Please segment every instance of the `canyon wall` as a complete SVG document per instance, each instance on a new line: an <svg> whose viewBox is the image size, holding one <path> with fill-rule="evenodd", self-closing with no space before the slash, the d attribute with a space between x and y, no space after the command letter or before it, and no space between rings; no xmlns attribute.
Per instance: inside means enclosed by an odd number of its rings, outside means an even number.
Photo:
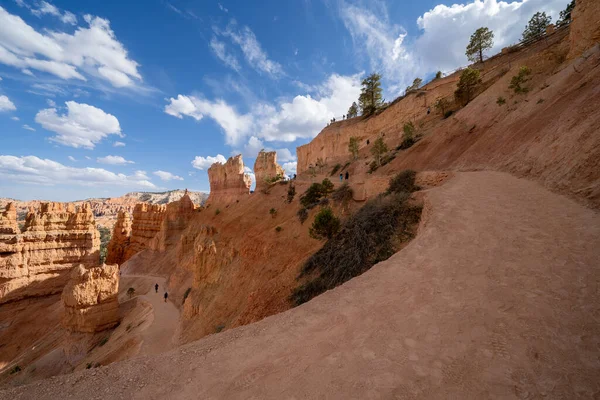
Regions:
<svg viewBox="0 0 600 400"><path fill-rule="evenodd" d="M254 166L254 170L256 181L256 191L262 190L270 186L270 184L277 180L278 176L281 180L284 176L285 172L281 166L277 162L277 154L274 150L270 152L260 151L257 157Z"/></svg>
<svg viewBox="0 0 600 400"><path fill-rule="evenodd" d="M92 333L111 328L117 325L120 319L119 314L118 292L119 286L119 267L115 265L106 265L87 268L81 265L72 270L69 280L62 293L62 299L64 307L63 325L69 330L76 332Z"/></svg>
<svg viewBox="0 0 600 400"><path fill-rule="evenodd" d="M187 226L187 224L194 214L196 208L190 197L186 193L180 200L170 203L166 207L166 211L159 231L150 243L149 248L156 251L164 251L169 245L177 243L179 239L178 233L184 230Z"/></svg>
<svg viewBox="0 0 600 400"><path fill-rule="evenodd" d="M251 179L249 175L245 173L243 160L241 155L237 155L229 158L225 164L217 162L212 165L208 170L208 174L210 186L210 192L207 203L228 203L237 200L250 193Z"/></svg>
<svg viewBox="0 0 600 400"><path fill-rule="evenodd" d="M131 217L129 212L124 210L118 211L117 219L115 223L110 241L107 246L107 250L106 263L110 265L115 264L119 265L123 263L127 249L130 243L132 227Z"/></svg>
<svg viewBox="0 0 600 400"><path fill-rule="evenodd" d="M35 296L40 296L59 293L67 282L69 271L75 266L81 264L88 266L97 264L99 260L99 237L91 207L87 203L77 207L71 204L55 203L42 203L38 211L32 211L27 214L22 233L16 225L16 211L13 204L9 205L0 217L0 303Z"/></svg>
<svg viewBox="0 0 600 400"><path fill-rule="evenodd" d="M572 16L570 40L570 47L569 58L574 58L580 56L584 51L600 42L600 25L598 22L598 15L600 15L600 2L597 0L576 0L576 6L572 12Z"/></svg>

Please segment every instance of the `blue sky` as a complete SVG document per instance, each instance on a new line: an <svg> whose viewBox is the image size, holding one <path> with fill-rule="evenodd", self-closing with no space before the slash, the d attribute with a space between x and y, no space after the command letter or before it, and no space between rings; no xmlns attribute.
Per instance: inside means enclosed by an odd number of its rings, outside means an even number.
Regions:
<svg viewBox="0 0 600 400"><path fill-rule="evenodd" d="M280 162L290 174L295 171L295 147L313 139L332 117L341 117L358 97L361 77L376 70L383 75L384 97L393 101L416 77L429 78L438 70L449 71L467 63L464 50L472 31L483 25L495 31L495 45L490 54L518 40L529 17L540 9L556 18L569 0L468 1L458 4L441 1L328 0L266 1L221 1L147 0L143 2L0 0L0 197L68 201L82 198L119 196L130 191L159 191L178 188L209 191L207 170L211 163L242 152L246 166L251 167L259 149L277 150Z"/></svg>

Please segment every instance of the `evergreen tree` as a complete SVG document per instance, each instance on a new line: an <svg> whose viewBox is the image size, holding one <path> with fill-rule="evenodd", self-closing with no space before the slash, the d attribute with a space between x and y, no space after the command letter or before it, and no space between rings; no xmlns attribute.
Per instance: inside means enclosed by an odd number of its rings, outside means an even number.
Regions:
<svg viewBox="0 0 600 400"><path fill-rule="evenodd" d="M547 26L551 24L551 17L547 16L545 12L536 12L530 20L523 34L522 40L526 40L545 34Z"/></svg>
<svg viewBox="0 0 600 400"><path fill-rule="evenodd" d="M379 137L373 144L372 149L371 147L371 152L375 158L378 166L381 166L381 159L384 154L388 151L388 149L385 143L381 137Z"/></svg>
<svg viewBox="0 0 600 400"><path fill-rule="evenodd" d="M416 90L420 88L422 84L422 79L420 78L415 78L412 85L408 87L407 86L406 93L409 93Z"/></svg>
<svg viewBox="0 0 600 400"><path fill-rule="evenodd" d="M462 101L466 104L471 100L477 86L477 85L481 83L480 73L479 70L474 69L470 68L466 68L462 73L458 84L455 92L455 96L458 100Z"/></svg>
<svg viewBox="0 0 600 400"><path fill-rule="evenodd" d="M362 111L362 115L372 115L382 104L382 92L380 80L381 80L381 76L377 73L373 73L362 81L362 90L359 99L359 104Z"/></svg>
<svg viewBox="0 0 600 400"><path fill-rule="evenodd" d="M575 0L572 0L567 6L565 10L561 11L559 16L559 20L557 21L557 25L563 24L571 20L571 14L573 10L575 7Z"/></svg>
<svg viewBox="0 0 600 400"><path fill-rule="evenodd" d="M470 41L468 45L466 50L466 54L470 62L479 62L483 63L484 51L492 48L493 44L494 33L486 27L481 27L474 32L471 36Z"/></svg>
<svg viewBox="0 0 600 400"><path fill-rule="evenodd" d="M358 139L354 136L350 138L349 143L349 151L352 155L352 156L355 161L358 157L359 148Z"/></svg>
<svg viewBox="0 0 600 400"><path fill-rule="evenodd" d="M348 111L347 116L348 119L356 117L358 114L358 106L356 102L353 102Z"/></svg>

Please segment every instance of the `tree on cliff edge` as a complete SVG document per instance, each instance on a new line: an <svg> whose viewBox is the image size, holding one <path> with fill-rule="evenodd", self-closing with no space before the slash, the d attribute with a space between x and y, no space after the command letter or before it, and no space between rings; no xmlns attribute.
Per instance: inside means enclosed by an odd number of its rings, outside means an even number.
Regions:
<svg viewBox="0 0 600 400"><path fill-rule="evenodd" d="M470 41L468 45L466 50L466 54L470 62L479 62L483 63L484 51L492 48L493 44L494 33L486 27L481 27L474 32L471 36Z"/></svg>
<svg viewBox="0 0 600 400"><path fill-rule="evenodd" d="M347 113L347 118L349 119L358 116L358 106L356 102L353 102L349 109Z"/></svg>
<svg viewBox="0 0 600 400"><path fill-rule="evenodd" d="M536 12L530 20L523 33L522 40L527 40L541 35L545 33L548 26L551 22L552 18L549 16L547 16L545 12Z"/></svg>
<svg viewBox="0 0 600 400"><path fill-rule="evenodd" d="M374 72L362 81L362 88L359 100L360 107L362 111L362 115L371 115L383 104L382 96L381 81L381 76Z"/></svg>
<svg viewBox="0 0 600 400"><path fill-rule="evenodd" d="M566 9L560 12L559 19L557 22L557 25L560 25L570 21L572 12L575 7L575 0L573 0L567 5Z"/></svg>

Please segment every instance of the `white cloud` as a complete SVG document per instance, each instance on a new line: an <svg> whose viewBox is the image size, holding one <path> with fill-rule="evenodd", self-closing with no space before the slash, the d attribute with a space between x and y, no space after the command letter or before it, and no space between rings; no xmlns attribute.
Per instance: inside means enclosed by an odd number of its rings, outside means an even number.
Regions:
<svg viewBox="0 0 600 400"><path fill-rule="evenodd" d="M77 22L77 17L72 13L68 11L65 11L63 15L60 18L62 22L68 24L72 25L76 25L78 21Z"/></svg>
<svg viewBox="0 0 600 400"><path fill-rule="evenodd" d="M135 187L142 188L157 188L154 184L149 181L147 176L143 175L135 175L128 176L124 174L118 174L99 168L80 168L68 167L49 159L41 159L35 156L27 156L19 157L7 155L0 155L0 178L21 183L49 185L53 186L59 184L74 184L83 186L106 185L121 186L131 188Z"/></svg>
<svg viewBox="0 0 600 400"><path fill-rule="evenodd" d="M227 53L224 42L220 41L215 37L213 37L210 42L210 46L215 55L226 65L236 71L240 71L240 66L236 57L232 54Z"/></svg>
<svg viewBox="0 0 600 400"><path fill-rule="evenodd" d="M117 40L108 20L88 15L84 17L87 27L79 26L72 34L47 30L42 34L30 26L18 16L9 13L0 6L0 63L20 69L25 73L31 69L46 72L64 79L88 80L81 72L107 80L115 87L132 87L143 79L138 71L138 63L130 59L124 46ZM54 6L43 1L36 12L56 15ZM67 23L76 23L76 17L70 13L64 13L60 18Z"/></svg>
<svg viewBox="0 0 600 400"><path fill-rule="evenodd" d="M124 147L127 145L124 142L116 141L113 143L113 147Z"/></svg>
<svg viewBox="0 0 600 400"><path fill-rule="evenodd" d="M14 104L8 97L4 95L0 95L0 112L8 111L12 111L16 110L16 106Z"/></svg>
<svg viewBox="0 0 600 400"><path fill-rule="evenodd" d="M228 9L224 7L221 3L218 3L219 8L226 13L228 13Z"/></svg>
<svg viewBox="0 0 600 400"><path fill-rule="evenodd" d="M102 157L98 157L97 160L98 163L113 165L121 165L134 164L134 162L132 161L127 160L121 156L107 155L109 156Z"/></svg>
<svg viewBox="0 0 600 400"><path fill-rule="evenodd" d="M78 161L72 156L68 156L68 159L73 162L74 162Z"/></svg>
<svg viewBox="0 0 600 400"><path fill-rule="evenodd" d="M226 30L222 32L217 32L230 39L235 44L239 46L245 58L249 65L259 72L263 72L275 78L283 75L283 67L278 63L269 59L267 53L263 50L254 33L248 26L238 28L238 27L234 20L233 22L229 24Z"/></svg>
<svg viewBox="0 0 600 400"><path fill-rule="evenodd" d="M244 166L244 173L250 177L251 179L252 184L255 184L256 180L255 174L252 169L247 166Z"/></svg>
<svg viewBox="0 0 600 400"><path fill-rule="evenodd" d="M191 163L193 167L200 170L204 170L209 168L212 164L217 162L225 164L227 160L223 155L219 154L214 157L210 156L204 157L200 156L196 156L194 160Z"/></svg>
<svg viewBox="0 0 600 400"><path fill-rule="evenodd" d="M189 116L199 121L205 115L215 120L221 127L224 131L226 136L226 144L235 145L239 144L251 127L252 119L252 115L241 115L231 106L222 100L217 100L213 102L192 96L178 95L177 99L171 98L169 103L165 108L165 112L170 115L180 118L184 116Z"/></svg>
<svg viewBox="0 0 600 400"><path fill-rule="evenodd" d="M277 155L277 162L279 163L296 160L296 157L292 154L290 150L286 148L275 149L265 145L261 140L254 136L251 136L244 147L242 153L245 157L252 158L256 158L258 153L262 150L269 151L276 151ZM233 151L232 154L239 154L239 151Z"/></svg>
<svg viewBox="0 0 600 400"><path fill-rule="evenodd" d="M27 69L22 69L21 72L26 75L30 76L35 77L35 75L31 70Z"/></svg>
<svg viewBox="0 0 600 400"><path fill-rule="evenodd" d="M45 83L36 83L31 85L31 89L28 90L28 92L34 94L46 97L55 97L58 95L67 95L68 93L67 91L59 86L53 84Z"/></svg>
<svg viewBox="0 0 600 400"><path fill-rule="evenodd" d="M199 121L206 115L216 121L225 132L227 144L235 146L240 145L245 138L255 136L256 140L292 142L300 138L313 138L334 117L339 118L347 112L349 106L357 99L360 92L360 75L344 76L332 74L323 84L316 88L316 98L306 94L297 96L291 101L283 101L277 105L265 104L259 104L246 114L241 114L222 100L210 101L191 96L178 95L177 99L171 98L164 111L168 114L180 118L184 116L189 116Z"/></svg>
<svg viewBox="0 0 600 400"><path fill-rule="evenodd" d="M116 117L88 104L82 104L72 101L66 101L67 113L59 116L56 108L52 108L40 110L35 117L35 121L40 124L46 129L50 131L54 132L58 135L51 138L52 141L68 146L77 148L81 147L91 149L104 138L109 135L114 134L122 137L120 125Z"/></svg>
<svg viewBox="0 0 600 400"><path fill-rule="evenodd" d="M15 121L19 121L20 120L19 117L14 116L10 118Z"/></svg>
<svg viewBox="0 0 600 400"><path fill-rule="evenodd" d="M283 149L276 149L277 157L278 162L283 162L292 161L296 159L296 157L292 154L290 150L286 148L281 148Z"/></svg>
<svg viewBox="0 0 600 400"><path fill-rule="evenodd" d="M91 157L87 156L85 156L85 159L90 160L91 160Z"/></svg>
<svg viewBox="0 0 600 400"><path fill-rule="evenodd" d="M47 99L46 101L48 105L48 106L53 108L57 106L56 105L55 101L51 100L52 99Z"/></svg>
<svg viewBox="0 0 600 400"><path fill-rule="evenodd" d="M291 162L288 162L283 164L282 166L286 173L291 176L297 173L297 162L295 161Z"/></svg>
<svg viewBox="0 0 600 400"><path fill-rule="evenodd" d="M25 125L24 123L23 128L30 131L36 131L36 129L26 124Z"/></svg>
<svg viewBox="0 0 600 400"><path fill-rule="evenodd" d="M153 173L153 174L159 177L162 181L166 181L177 180L181 181L184 179L181 177L165 171L159 170L154 172Z"/></svg>

